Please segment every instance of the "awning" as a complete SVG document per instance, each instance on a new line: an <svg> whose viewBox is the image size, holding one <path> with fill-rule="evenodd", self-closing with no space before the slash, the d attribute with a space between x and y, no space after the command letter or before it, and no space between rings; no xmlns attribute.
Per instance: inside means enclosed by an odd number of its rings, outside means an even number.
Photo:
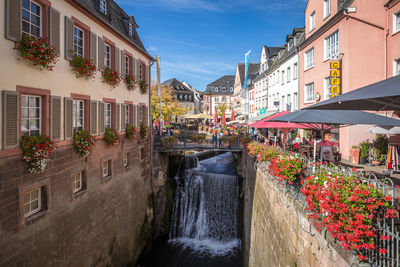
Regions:
<svg viewBox="0 0 400 267"><path fill-rule="evenodd" d="M319 126L315 125L314 127L301 125L301 124L294 123L280 122L270 121L272 120L279 117L291 113L288 111L282 111L282 112L272 115L266 118L256 122L252 124L250 124L251 127L258 128L272 128L281 129L285 128L289 129L304 128L316 128Z"/></svg>
<svg viewBox="0 0 400 267"><path fill-rule="evenodd" d="M321 102L310 106L304 109L333 110L371 110L375 111L388 110L400 110L400 75L388 79L363 87L338 96Z"/></svg>
<svg viewBox="0 0 400 267"><path fill-rule="evenodd" d="M276 110L273 111L268 111L265 113L249 119L250 122L256 122L263 119L275 114L279 112Z"/></svg>
<svg viewBox="0 0 400 267"><path fill-rule="evenodd" d="M384 126L375 126L368 129L367 128L367 132L371 133L380 134L389 134L391 135L400 134L400 127Z"/></svg>

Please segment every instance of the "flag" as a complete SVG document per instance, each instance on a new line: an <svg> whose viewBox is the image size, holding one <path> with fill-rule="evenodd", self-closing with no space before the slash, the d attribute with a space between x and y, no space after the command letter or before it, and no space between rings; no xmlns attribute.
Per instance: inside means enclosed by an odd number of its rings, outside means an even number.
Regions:
<svg viewBox="0 0 400 267"><path fill-rule="evenodd" d="M234 121L235 120L235 116L234 111L232 108L231 119L229 120Z"/></svg>
<svg viewBox="0 0 400 267"><path fill-rule="evenodd" d="M245 55L245 76L242 88L243 90L247 90L247 86L248 72L250 58L251 50L249 50Z"/></svg>
<svg viewBox="0 0 400 267"><path fill-rule="evenodd" d="M222 126L225 126L226 124L226 119L225 112L223 112L222 115L221 122Z"/></svg>

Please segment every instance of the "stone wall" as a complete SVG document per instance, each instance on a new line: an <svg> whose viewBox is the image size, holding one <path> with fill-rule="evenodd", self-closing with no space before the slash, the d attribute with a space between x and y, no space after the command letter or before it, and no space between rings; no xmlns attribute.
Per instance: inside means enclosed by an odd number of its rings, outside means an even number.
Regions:
<svg viewBox="0 0 400 267"><path fill-rule="evenodd" d="M249 249L248 261L245 265L257 267L274 266L330 266L334 267L341 266L348 266L352 259L352 255L344 250L339 244L334 242L329 234L321 233L317 232L313 225L308 219L306 215L302 214L304 205L290 193L285 192L282 187L275 182L271 176L263 171L259 167L255 175L255 184L253 193L250 186L244 192L245 198L249 199L253 196L247 194L255 193L252 205L252 212L247 211L245 201L245 214L244 227L251 230ZM243 155L246 166L241 170L250 170L254 165L254 160L249 160L249 156ZM253 177L244 177L250 179L247 183L252 184ZM246 236L243 236L244 244L246 244ZM250 221L252 225L246 225Z"/></svg>
<svg viewBox="0 0 400 267"><path fill-rule="evenodd" d="M105 145L104 140L98 140L91 155L85 160L77 157L71 145L61 146L52 154L46 171L41 174L29 174L26 163L20 159L20 155L0 158L0 266L123 266L135 262L143 248L151 238L152 224L151 199L152 193L150 173L150 145L148 140L125 140L113 147ZM21 218L20 191L24 186L47 181L48 191L47 209L34 218ZM85 169L86 188L78 195L73 195L71 174L80 168ZM112 159L112 174L110 179L104 180L100 163L105 159ZM129 152L128 167L123 167L123 156L125 152Z"/></svg>

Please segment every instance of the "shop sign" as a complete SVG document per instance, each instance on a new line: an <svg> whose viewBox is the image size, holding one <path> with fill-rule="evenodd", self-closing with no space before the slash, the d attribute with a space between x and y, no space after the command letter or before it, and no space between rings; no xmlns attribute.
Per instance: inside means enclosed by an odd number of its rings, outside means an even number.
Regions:
<svg viewBox="0 0 400 267"><path fill-rule="evenodd" d="M331 60L330 63L330 97L332 98L337 96L341 94L341 84L342 80L341 73L341 60Z"/></svg>
<svg viewBox="0 0 400 267"><path fill-rule="evenodd" d="M260 115L265 114L266 113L266 109L260 109Z"/></svg>

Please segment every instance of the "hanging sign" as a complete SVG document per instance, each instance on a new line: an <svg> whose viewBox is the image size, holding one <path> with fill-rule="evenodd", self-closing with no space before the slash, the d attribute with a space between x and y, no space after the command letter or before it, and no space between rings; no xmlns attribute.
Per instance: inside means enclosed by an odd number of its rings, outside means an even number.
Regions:
<svg viewBox="0 0 400 267"><path fill-rule="evenodd" d="M330 63L330 97L332 98L337 96L341 94L341 84L342 80L341 73L341 60L331 60Z"/></svg>

